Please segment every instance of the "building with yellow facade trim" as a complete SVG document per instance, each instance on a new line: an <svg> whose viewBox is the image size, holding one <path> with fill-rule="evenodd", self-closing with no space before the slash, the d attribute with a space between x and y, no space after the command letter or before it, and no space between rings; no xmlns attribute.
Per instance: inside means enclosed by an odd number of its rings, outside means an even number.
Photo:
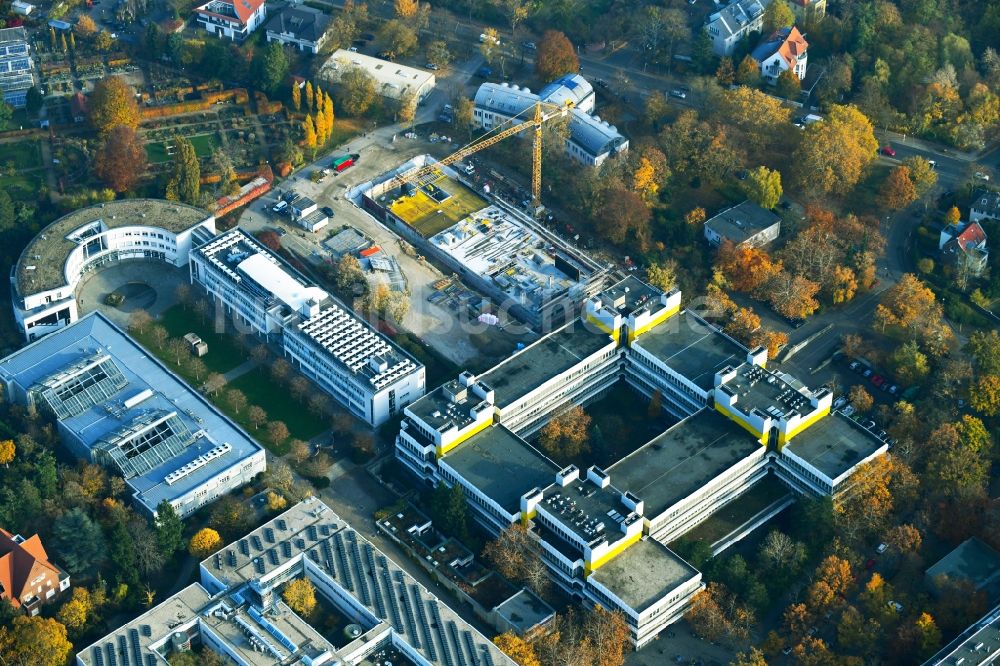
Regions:
<svg viewBox="0 0 1000 666"><path fill-rule="evenodd" d="M461 485L475 518L494 535L516 522L528 526L556 583L571 595L624 612L634 645L641 647L684 613L694 595L703 587L700 573L665 547L766 478L775 475L793 493L831 495L849 487L850 474L862 463L884 453L886 448L843 416L831 413L832 393L826 389L812 390L787 374L766 369L766 349L748 349L694 313L682 310L680 292L662 293L631 276L586 301L582 317L544 337L478 376L465 372L405 408L395 453L408 469L429 484ZM649 398L658 392L664 410L680 421L605 470L593 465L584 473L574 465L562 468L525 440L560 412L623 386L622 381ZM777 510L791 502L791 494L776 502Z"/></svg>

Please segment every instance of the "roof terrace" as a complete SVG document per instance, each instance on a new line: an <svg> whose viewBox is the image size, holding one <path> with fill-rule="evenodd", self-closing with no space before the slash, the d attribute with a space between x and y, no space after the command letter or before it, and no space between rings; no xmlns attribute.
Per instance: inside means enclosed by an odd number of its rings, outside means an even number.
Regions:
<svg viewBox="0 0 1000 666"><path fill-rule="evenodd" d="M556 484L551 485L544 490L541 504L559 522L583 541L589 543L597 542L610 532L613 536L608 539L613 542L620 535L618 527L631 512L621 501L621 493L613 486L608 485L602 488L589 478L582 478L563 486ZM601 471L596 470L600 475L608 476Z"/></svg>
<svg viewBox="0 0 1000 666"><path fill-rule="evenodd" d="M745 414L754 408L779 420L796 412L803 415L812 411L811 403L814 393L798 380L785 373L770 372L759 366L749 363L744 363L735 369L735 376L723 382L723 386L738 396L736 406Z"/></svg>

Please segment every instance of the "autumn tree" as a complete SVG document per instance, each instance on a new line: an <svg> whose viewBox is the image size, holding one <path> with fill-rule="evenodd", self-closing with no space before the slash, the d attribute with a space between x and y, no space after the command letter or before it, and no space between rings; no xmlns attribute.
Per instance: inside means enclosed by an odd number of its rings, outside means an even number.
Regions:
<svg viewBox="0 0 1000 666"><path fill-rule="evenodd" d="M123 126L135 130L139 124L140 117L134 89L120 76L112 76L98 80L88 101L89 115L89 121L94 128L102 137L106 137L114 127Z"/></svg>
<svg viewBox="0 0 1000 666"><path fill-rule="evenodd" d="M732 58L728 56L726 56L720 59L719 65L715 73L716 78L719 84L723 86L729 86L733 84L735 80L736 73Z"/></svg>
<svg viewBox="0 0 1000 666"><path fill-rule="evenodd" d="M677 279L678 267L677 262L673 260L667 260L662 262L649 264L646 270L646 282L652 286L664 292L669 292L675 288Z"/></svg>
<svg viewBox="0 0 1000 666"><path fill-rule="evenodd" d="M854 385L849 392L849 401L852 407L858 412L864 414L871 410L874 404L874 400L864 386L860 385Z"/></svg>
<svg viewBox="0 0 1000 666"><path fill-rule="evenodd" d="M767 662L764 653L759 649L755 647L751 647L749 652L739 652L731 663L730 661L730 666L767 666Z"/></svg>
<svg viewBox="0 0 1000 666"><path fill-rule="evenodd" d="M350 67L341 77L339 81L337 104L341 111L356 117L364 115L376 101L377 95L376 81L365 71L358 67Z"/></svg>
<svg viewBox="0 0 1000 666"><path fill-rule="evenodd" d="M919 197L910 175L909 167L902 165L893 168L882 183L880 190L880 198L883 205L894 210L900 210L906 207Z"/></svg>
<svg viewBox="0 0 1000 666"><path fill-rule="evenodd" d="M795 16L788 4L785 0L773 0L764 12L763 21L763 33L766 35L780 29L789 27L795 25Z"/></svg>
<svg viewBox="0 0 1000 666"><path fill-rule="evenodd" d="M699 635L712 641L726 638L733 641L742 641L748 637L750 628L755 622L754 614L749 608L740 605L732 593L722 583L710 582L706 588L695 595L685 617Z"/></svg>
<svg viewBox="0 0 1000 666"><path fill-rule="evenodd" d="M198 559L203 559L207 557L217 550L222 544L221 538L218 532L211 528L206 527L199 530L190 540L188 549L191 555Z"/></svg>
<svg viewBox="0 0 1000 666"><path fill-rule="evenodd" d="M890 363L897 378L906 385L920 384L930 372L930 368L927 356L921 352L915 341L910 341L897 347L890 356Z"/></svg>
<svg viewBox="0 0 1000 666"><path fill-rule="evenodd" d="M764 571L779 575L794 576L805 562L808 554L804 544L793 539L786 534L777 530L772 530L763 541L758 552L758 559Z"/></svg>
<svg viewBox="0 0 1000 666"><path fill-rule="evenodd" d="M0 441L0 463L6 467L8 467L10 462L14 460L16 453L16 446L13 440L7 439Z"/></svg>
<svg viewBox="0 0 1000 666"><path fill-rule="evenodd" d="M596 227L603 237L617 245L633 246L640 251L645 251L649 246L651 231L650 227L651 211L641 197L633 192L616 186L603 194L600 207L595 216Z"/></svg>
<svg viewBox="0 0 1000 666"><path fill-rule="evenodd" d="M825 558L816 569L813 582L807 591L807 606L814 612L823 612L839 602L846 594L853 584L853 576L849 562L835 555L830 555Z"/></svg>
<svg viewBox="0 0 1000 666"><path fill-rule="evenodd" d="M608 611L598 605L593 608L587 613L584 625L585 634L598 656L595 666L623 666L625 659L625 652L630 643L630 631L624 615L620 610Z"/></svg>
<svg viewBox="0 0 1000 666"><path fill-rule="evenodd" d="M295 579L287 584L282 593L282 597L286 604L295 612L301 616L308 617L312 614L316 607L317 603L314 586L308 578L304 577Z"/></svg>
<svg viewBox="0 0 1000 666"><path fill-rule="evenodd" d="M752 86L760 82L760 65L752 56L748 55L740 62L735 74L735 82L743 86Z"/></svg>
<svg viewBox="0 0 1000 666"><path fill-rule="evenodd" d="M811 315L819 308L819 304L815 297L818 293L820 288L819 284L801 275L793 275L784 270L771 277L764 287L769 301L774 309L782 316L795 319L803 319Z"/></svg>
<svg viewBox="0 0 1000 666"><path fill-rule="evenodd" d="M415 17L419 8L419 0L394 0L394 10L395 14L398 18L407 19Z"/></svg>
<svg viewBox="0 0 1000 666"><path fill-rule="evenodd" d="M484 548L483 555L505 578L525 584L540 595L547 591L549 583L548 574L537 545L526 527L519 523L514 523L502 531L497 538L488 542Z"/></svg>
<svg viewBox="0 0 1000 666"><path fill-rule="evenodd" d="M773 209L778 203L782 195L781 176L780 172L776 170L771 170L763 165L749 171L747 177L742 186L747 197L756 204L765 209Z"/></svg>
<svg viewBox="0 0 1000 666"><path fill-rule="evenodd" d="M18 666L64 666L73 647L67 638L66 627L55 619L38 616L19 615L7 626L0 627L0 653L6 663Z"/></svg>
<svg viewBox="0 0 1000 666"><path fill-rule="evenodd" d="M882 532L895 505L892 488L897 472L897 467L902 464L887 456L882 456L858 467L852 476L852 493L837 496L834 500L835 521L841 532L850 544Z"/></svg>
<svg viewBox="0 0 1000 666"><path fill-rule="evenodd" d="M287 425L282 421L273 421L267 424L267 434L268 440L274 444L279 445L285 441L290 435Z"/></svg>
<svg viewBox="0 0 1000 666"><path fill-rule="evenodd" d="M794 101L799 98L801 91L801 81L793 68L789 68L781 72L776 79L775 88L776 95L787 100Z"/></svg>
<svg viewBox="0 0 1000 666"><path fill-rule="evenodd" d="M1000 413L1000 377L990 374L980 376L975 382L969 396L969 403L975 410L988 417L993 417Z"/></svg>
<svg viewBox="0 0 1000 666"><path fill-rule="evenodd" d="M144 144L139 138L134 128L124 125L119 125L112 128L104 144L98 151L94 159L94 172L109 187L117 193L128 191L144 173L147 162L147 155Z"/></svg>
<svg viewBox="0 0 1000 666"><path fill-rule="evenodd" d="M790 109L778 99L750 86L744 85L723 92L709 110L710 115L718 122L732 128L734 132L733 139L748 145L756 156L768 150L789 131L791 114Z"/></svg>
<svg viewBox="0 0 1000 666"><path fill-rule="evenodd" d="M773 261L767 251L762 248L751 247L745 244L737 245L729 241L723 241L719 248L716 260L716 267L724 276L734 290L742 292L754 293L758 291L782 270L781 263Z"/></svg>
<svg viewBox="0 0 1000 666"><path fill-rule="evenodd" d="M929 490L940 497L958 499L981 495L985 490L989 478L992 444L990 436L980 419L964 414L958 422L942 424L930 434L931 445L927 455L925 478Z"/></svg>
<svg viewBox="0 0 1000 666"><path fill-rule="evenodd" d="M933 291L912 274L904 274L897 284L884 292L880 304L876 306L874 324L883 333L887 327L895 327L911 339L919 339L925 347L929 346L943 351L942 347L951 337L951 332L941 321L943 313Z"/></svg>
<svg viewBox="0 0 1000 666"><path fill-rule="evenodd" d="M739 307L732 314L729 320L723 328L726 333L745 344L749 343L752 336L761 326L761 322L760 318L751 308Z"/></svg>
<svg viewBox="0 0 1000 666"><path fill-rule="evenodd" d="M837 634L838 644L846 649L864 654L872 652L881 634L881 625L873 618L866 618L855 606L848 606L844 611L837 626Z"/></svg>
<svg viewBox="0 0 1000 666"><path fill-rule="evenodd" d="M995 328L988 331L976 331L970 336L966 350L975 361L976 367L979 372L985 374L1000 375L1000 336Z"/></svg>
<svg viewBox="0 0 1000 666"><path fill-rule="evenodd" d="M200 185L201 173L200 164L193 145L186 137L175 136L173 140L174 144L174 156L172 173L166 187L165 199L176 201L192 204L198 204L200 197Z"/></svg>
<svg viewBox="0 0 1000 666"><path fill-rule="evenodd" d="M57 613L57 620L70 630L79 631L85 627L93 610L93 606L87 588L78 586L73 588L70 600L64 603Z"/></svg>
<svg viewBox="0 0 1000 666"><path fill-rule="evenodd" d="M248 403L248 399L244 393L238 389L228 389L224 395L224 399L229 408L233 410L235 414L239 415L241 411L245 408Z"/></svg>
<svg viewBox="0 0 1000 666"><path fill-rule="evenodd" d="M380 41L394 54L401 57L407 56L414 52L419 44L418 35L409 23L396 19L384 23L378 34Z"/></svg>
<svg viewBox="0 0 1000 666"><path fill-rule="evenodd" d="M869 165L877 159L878 144L871 122L854 106L833 105L823 121L809 124L802 132L802 140L794 157L798 179L802 186L823 193L846 194L861 180Z"/></svg>
<svg viewBox="0 0 1000 666"><path fill-rule="evenodd" d="M548 82L565 74L576 73L580 68L579 61L572 44L563 32L548 29L543 35L538 46L535 62L536 75L544 82Z"/></svg>
<svg viewBox="0 0 1000 666"><path fill-rule="evenodd" d="M97 26L94 20L87 14L81 14L76 23L75 30L81 37L86 38L92 37L97 31Z"/></svg>
<svg viewBox="0 0 1000 666"><path fill-rule="evenodd" d="M591 423L591 417L579 406L575 406L549 421L541 430L539 436L539 445L548 455L559 461L571 460L590 450L589 439L589 431Z"/></svg>
<svg viewBox="0 0 1000 666"><path fill-rule="evenodd" d="M903 160L903 165L909 170L908 175L918 199L924 197L937 184L938 178L937 173L926 158L919 156L911 156Z"/></svg>
<svg viewBox="0 0 1000 666"><path fill-rule="evenodd" d="M312 112L314 108L314 89L313 85L311 81L306 81L304 89L305 104L308 112Z"/></svg>
<svg viewBox="0 0 1000 666"><path fill-rule="evenodd" d="M297 81L293 81L291 88L291 99L293 108L297 112L301 111L302 101L302 89L301 84Z"/></svg>
<svg viewBox="0 0 1000 666"><path fill-rule="evenodd" d="M307 114L302 124L303 130L303 141L306 148L315 149L318 142L314 119L311 114Z"/></svg>
<svg viewBox="0 0 1000 666"><path fill-rule="evenodd" d="M512 631L509 631L494 637L493 641L497 648L509 657L520 666L542 666L531 643L522 638Z"/></svg>

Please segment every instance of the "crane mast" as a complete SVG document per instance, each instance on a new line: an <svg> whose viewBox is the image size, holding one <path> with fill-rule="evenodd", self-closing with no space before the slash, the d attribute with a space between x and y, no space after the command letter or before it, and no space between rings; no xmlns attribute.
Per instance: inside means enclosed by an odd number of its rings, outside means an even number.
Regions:
<svg viewBox="0 0 1000 666"><path fill-rule="evenodd" d="M409 183L416 182L435 171L440 166L448 166L519 133L533 128L532 151L532 194L533 204L536 209L540 206L542 153L542 129L545 122L558 116L565 116L572 106L571 102L561 106L540 102L535 103L533 117L476 140L443 158L406 174L396 175L390 187L401 187ZM516 116L505 123L511 123L518 117Z"/></svg>

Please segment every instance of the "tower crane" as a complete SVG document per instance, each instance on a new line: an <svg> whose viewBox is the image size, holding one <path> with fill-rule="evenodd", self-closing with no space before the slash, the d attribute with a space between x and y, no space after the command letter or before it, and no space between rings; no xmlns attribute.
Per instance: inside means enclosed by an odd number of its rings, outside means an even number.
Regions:
<svg viewBox="0 0 1000 666"><path fill-rule="evenodd" d="M496 144L510 137L530 129L534 131L532 150L532 199L535 210L540 206L542 149L542 128L544 123L554 118L566 116L572 107L572 102L561 105L538 101L533 105L534 115L528 119L522 117L531 107L525 110L493 128L485 135L467 144L453 153L437 161L405 174L397 175L393 180L391 187L402 187L409 183L415 182L432 173L440 166L447 166L459 161L470 155Z"/></svg>

